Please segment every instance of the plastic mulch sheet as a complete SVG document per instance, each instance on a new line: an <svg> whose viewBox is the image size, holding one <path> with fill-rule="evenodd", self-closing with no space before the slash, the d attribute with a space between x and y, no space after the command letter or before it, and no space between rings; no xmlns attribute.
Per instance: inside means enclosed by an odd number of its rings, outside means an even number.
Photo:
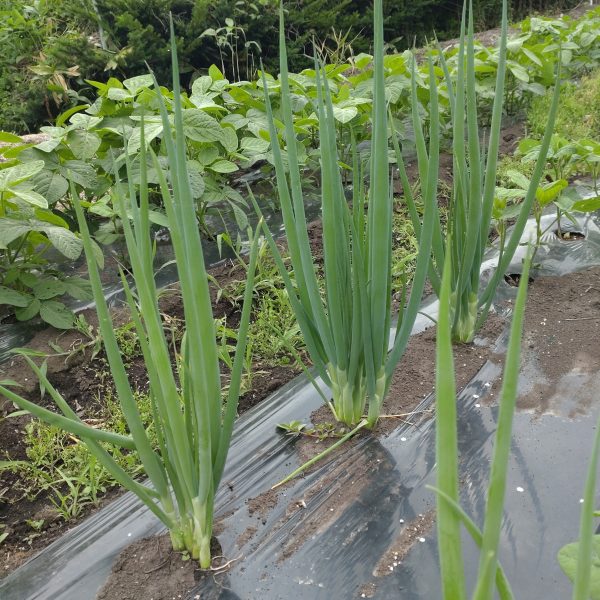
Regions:
<svg viewBox="0 0 600 600"><path fill-rule="evenodd" d="M222 485L217 498L217 514L224 526L218 537L226 557L235 559L227 573L207 579L189 598L254 599L343 599L367 597L429 600L441 597L435 531L435 494L425 486L435 484L435 421L429 417L415 426L402 426L386 437L364 436L338 456L276 494L268 494L268 488L299 465L294 439L275 433L277 423L307 419L322 401L304 377L299 377L238 419ZM578 536L580 502L595 430L595 409L571 418L559 409L551 413L516 412L499 557L518 599L562 599L570 596L571 586L555 561L558 549ZM0 583L1 600L92 600L104 582L118 553L135 539L162 531L162 525L130 494L126 494L73 529ZM500 365L488 361L459 394L459 437L462 505L478 524L482 521L497 408L487 394L500 375ZM559 275L600 265L600 218L593 216L580 219L585 240L564 243L549 234L537 256L541 275ZM600 382L597 373L571 381L569 402ZM468 578L475 579L479 551L465 533L465 562ZM496 342L495 351L503 353L508 334L506 329ZM498 299L514 297L515 289L503 285ZM428 326L428 320L422 316L415 330ZM435 303L428 304L423 311L435 314ZM527 386L527 369L523 371L520 384ZM430 395L421 405L427 408L434 400ZM521 258L514 258L516 272Z"/></svg>

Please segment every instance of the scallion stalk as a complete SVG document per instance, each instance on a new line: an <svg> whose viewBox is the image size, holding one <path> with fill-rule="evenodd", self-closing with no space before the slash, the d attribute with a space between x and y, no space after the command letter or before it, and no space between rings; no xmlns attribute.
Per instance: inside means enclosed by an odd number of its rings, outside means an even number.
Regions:
<svg viewBox="0 0 600 600"><path fill-rule="evenodd" d="M186 552L204 568L210 567L214 497L222 475L236 415L247 336L258 247L258 235L252 241L240 327L228 392L224 402L222 396L218 350L207 277L186 160L178 66L173 28L171 22L171 43L174 92L174 132L171 127L162 95L158 94L165 134L163 138L167 151L169 173L162 170L155 155L150 151L157 172L173 245L182 294L186 325L179 366L173 369L158 302L158 291L155 284L147 182L147 151L143 133L139 160L141 179L139 196L134 187L130 161L127 156L128 188L117 180L114 190L116 208L122 220L137 301L127 280L122 276L125 292L147 370L158 448L153 447L137 406L118 345L95 259L90 235L77 192L71 184L71 195L77 216L99 319L99 326L118 397L131 435L123 436L93 428L83 423L31 359L26 356L32 368L63 414L59 415L28 401L6 387L0 385L0 393L38 418L58 425L82 440L97 459L121 485L137 495L169 530L174 549ZM100 443L136 450L152 486L146 487L135 480L118 465Z"/></svg>

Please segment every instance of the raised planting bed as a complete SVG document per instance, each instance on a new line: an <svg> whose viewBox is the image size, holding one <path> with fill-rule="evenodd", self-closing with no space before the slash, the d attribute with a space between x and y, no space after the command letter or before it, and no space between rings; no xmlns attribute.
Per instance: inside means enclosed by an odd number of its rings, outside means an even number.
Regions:
<svg viewBox="0 0 600 600"><path fill-rule="evenodd" d="M424 316L418 324L404 361L400 363L384 414L405 415L383 420L377 433L359 435L299 479L273 491L268 489L328 442L274 433L276 425L296 420L322 422L321 399L302 375L239 418L222 487L217 497L218 537L226 567L211 573L196 573L190 560L177 563L155 537L117 560L120 551L136 540L161 532L162 526L128 493L73 529L0 583L0 596L8 600L94 598L107 579L114 563L118 565L102 598L174 597L170 582L184 583L181 598L397 598L440 598L435 529L435 496L425 485L435 484L435 424L431 417L435 334ZM551 237L539 252L526 312L521 375L499 558L518 598L562 598L570 596L571 585L554 558L561 547L577 537L580 503L597 411L594 397L600 370L600 348L596 342L600 318L600 229L597 215L579 221L586 239L568 243ZM495 404L501 373L507 328L501 317L509 313L515 289L507 284L500 289L496 302L497 314L473 344L454 348L459 389L459 432L462 505L477 523L481 521L497 408ZM478 560L476 548L465 538L468 577L474 578ZM435 302L423 306L424 312L435 316ZM510 272L518 273L520 260L517 256ZM144 580L149 580L150 592L143 592Z"/></svg>

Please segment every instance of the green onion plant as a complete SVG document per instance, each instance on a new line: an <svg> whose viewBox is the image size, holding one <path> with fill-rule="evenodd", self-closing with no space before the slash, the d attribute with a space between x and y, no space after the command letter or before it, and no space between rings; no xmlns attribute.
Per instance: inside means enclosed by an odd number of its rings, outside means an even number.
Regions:
<svg viewBox="0 0 600 600"><path fill-rule="evenodd" d="M531 254L525 260L515 304L501 390L498 417L486 504L484 523L482 532L459 505L459 487L456 396L451 332L452 326L452 261L446 262L442 276L436 347L436 422L437 514L438 542L443 598L449 600L465 600L467 595L461 545L461 524L463 524L481 550L478 577L472 598L476 600L492 600L495 586L501 600L514 598L504 574L497 561L497 556L502 520L508 462L511 444L512 424L517 394L517 387L520 363L521 342Z"/></svg>
<svg viewBox="0 0 600 600"><path fill-rule="evenodd" d="M579 541L568 544L562 547L558 553L558 561L562 569L574 584L572 598L574 600L586 600L600 597L600 535L593 532L597 529L593 518L600 516L600 512L595 509L598 463L600 451L600 417L597 422L592 452L589 463L580 518Z"/></svg>
<svg viewBox="0 0 600 600"><path fill-rule="evenodd" d="M266 82L264 86L272 150L294 284L268 229L264 229L284 281L308 350L319 375L331 391L331 401L323 395L338 420L350 426L375 427L395 366L403 355L418 309L427 273L434 220L432 208L436 199L439 126L437 119L431 126L431 176L426 181L424 198L425 216L420 232L421 253L418 258L409 300L402 298L397 326L393 340L390 333L392 314L391 296L392 208L393 199L390 184L390 162L388 158L388 124L384 82L384 56L382 0L374 0L374 79L371 153L368 192L365 188L363 171L354 143L352 175L353 186L352 207L348 205L340 171L333 106L324 66L315 58L317 93L315 105L319 121L322 209L324 294L320 289L309 241L292 116L292 97L289 86L282 5L280 13L280 51L281 117L285 126L287 149L285 157L280 149ZM432 102L438 101L434 91Z"/></svg>
<svg viewBox="0 0 600 600"><path fill-rule="evenodd" d="M1 382L0 393L36 417L60 427L83 440L94 456L120 484L137 495L169 530L174 549L186 552L205 569L211 565L210 544L212 533L214 497L223 472L236 415L249 321L258 236L252 242L240 328L227 396L222 398L220 364L207 277L187 167L175 40L171 23L174 99L174 134L163 100L159 94L170 173L163 173L155 155L150 153L159 179L175 255L184 307L186 328L181 347L177 349L177 367L172 367L168 340L163 329L153 268L153 244L150 233L146 145L142 139L140 154L141 181L139 197L132 183L127 190L117 181L115 196L122 221L135 285L131 288L122 273L125 293L139 340L149 379L154 423L158 440L157 448L153 447L138 410L118 345L94 256L92 242L77 193L72 184L71 193L82 237L99 320L99 325L116 390L130 433L126 436L93 428L82 422L29 355L25 358L62 414L55 413L25 399L9 388L8 382ZM131 478L113 459L105 449L105 443L137 452L151 485L145 485Z"/></svg>
<svg viewBox="0 0 600 600"><path fill-rule="evenodd" d="M477 68L474 49L474 18L472 0L464 0L456 74L454 79L442 51L438 51L440 67L443 71L450 105L452 138L453 170L453 185L446 233L438 217L434 225L431 265L429 271L430 282L439 298L441 290L441 279L446 259L452 262L451 300L454 311L452 315L452 337L455 341L470 342L486 318L497 286L509 265L520 242L544 170L557 110L560 86L560 66L546 129L531 179L511 234L502 245L496 269L486 285L481 287L480 272L493 222L493 209L496 185L498 154L502 123L507 45L507 0L502 1L502 21L497 73L490 130L483 137L488 140L486 149L478 123L476 72ZM398 165L405 196L415 231L419 233L422 226L401 154L396 143ZM426 171L431 160L426 151L423 123L417 110L412 110L412 116L415 132L420 179ZM437 107L432 101L430 108L430 119L433 124L440 119ZM412 77L412 104L417 105L416 80Z"/></svg>

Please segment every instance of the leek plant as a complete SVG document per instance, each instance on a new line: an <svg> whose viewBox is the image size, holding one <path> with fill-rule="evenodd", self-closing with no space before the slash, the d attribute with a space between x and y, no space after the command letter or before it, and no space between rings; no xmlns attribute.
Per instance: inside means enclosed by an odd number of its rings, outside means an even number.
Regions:
<svg viewBox="0 0 600 600"><path fill-rule="evenodd" d="M331 391L331 401L321 392L337 420L350 426L375 427L395 367L405 350L418 309L427 273L434 220L432 208L436 201L439 140L439 124L437 120L431 126L431 164L424 182L425 215L420 240L422 251L418 258L409 300L402 299L395 336L390 339L391 311L392 196L388 152L388 124L384 82L384 57L382 0L374 0L374 79L369 190L365 190L363 170L353 142L353 192L351 209L347 202L340 172L333 107L324 66L315 58L317 96L315 106L319 121L322 208L324 293L321 292L308 237L299 165L292 116L292 97L289 86L282 5L280 11L280 54L281 118L284 124L287 149L285 157L280 149L266 82L263 77L272 152L290 259L295 281L294 285L268 229L263 227L284 281L308 350L319 375ZM431 103L437 103L437 95L434 90ZM363 419L368 400L368 415Z"/></svg>
<svg viewBox="0 0 600 600"><path fill-rule="evenodd" d="M174 99L174 134L162 98L158 95L165 132L164 139L169 159L169 174L163 172L155 155L150 153L159 181L175 255L183 300L186 328L181 347L176 350L177 367L172 367L169 344L162 325L153 268L153 244L150 233L146 144L142 138L140 156L141 182L139 196L131 182L127 191L118 181L115 188L116 204L122 221L135 287L130 287L122 272L123 285L143 355L150 385L150 395L158 448L153 447L141 419L119 349L94 256L93 245L77 193L71 185L71 199L76 212L85 252L98 315L100 329L116 390L130 433L126 436L94 428L83 423L47 378L44 369L36 365L30 356L23 354L46 391L54 400L62 415L38 406L9 389L11 382L2 382L0 393L31 414L80 438L95 457L121 485L136 494L169 530L174 550L186 552L204 568L210 567L214 497L223 472L236 415L251 305L258 236L252 242L238 341L226 400L222 398L221 378L211 301L187 166L175 41L171 23ZM137 453L151 484L147 486L129 477L105 449L105 443Z"/></svg>
<svg viewBox="0 0 600 600"><path fill-rule="evenodd" d="M467 597L461 547L460 527L462 523L480 548L479 572L473 596L474 600L489 600L494 597L494 585L501 600L514 598L504 574L497 561L497 554L502 520L508 462L511 444L512 422L515 408L520 361L521 342L531 254L525 261L515 304L505 364L487 498L483 531L480 531L459 505L459 484L456 399L451 337L452 261L446 261L441 283L440 308L437 327L436 360L436 425L437 509L438 542L443 598L449 600L461 600Z"/></svg>
<svg viewBox="0 0 600 600"><path fill-rule="evenodd" d="M441 290L441 278L446 258L453 264L451 271L452 337L455 341L470 342L486 318L497 286L509 265L519 244L543 174L557 110L560 86L560 66L546 129L531 179L512 232L500 249L498 264L488 283L480 289L480 271L492 226L499 144L501 132L506 66L507 40L507 1L502 2L502 22L493 108L487 147L481 142L481 132L478 125L476 70L472 0L464 0L456 73L453 79L443 53L439 51L440 64L444 74L451 114L453 166L453 186L449 210L447 230L445 234L439 218L435 221L429 279L439 298ZM404 164L396 143L398 165L405 196L417 236L422 226ZM415 131L419 172L421 180L431 160L426 151L422 122L418 112L413 109L412 116ZM437 107L432 101L430 108L430 120L433 124L440 119ZM412 104L417 105L416 81L412 77Z"/></svg>

